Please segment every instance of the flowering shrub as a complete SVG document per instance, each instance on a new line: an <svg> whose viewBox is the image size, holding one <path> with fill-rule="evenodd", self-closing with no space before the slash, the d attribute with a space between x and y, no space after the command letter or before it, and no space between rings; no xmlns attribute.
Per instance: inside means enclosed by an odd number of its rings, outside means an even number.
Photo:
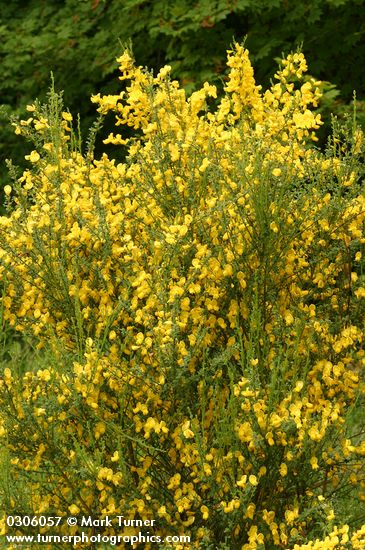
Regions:
<svg viewBox="0 0 365 550"><path fill-rule="evenodd" d="M125 149L125 161L93 157L93 131L84 153L72 126L72 115L62 109L59 96L51 93L49 106L29 105L30 117L17 125L15 131L35 139L36 148L29 156L30 168L6 188L10 213L0 219L0 274L4 288L3 317L16 330L34 335L47 361L22 373L4 367L0 385L1 429L9 459L6 510L45 514L123 515L134 518L158 518L157 533L191 533L192 543L181 548L238 548L244 550L264 548L363 548L364 531L354 517L354 533L342 523L341 502L365 500L363 394L365 289L364 260L365 197L361 187L363 139L360 130L336 134L326 154L313 146L321 120L310 111L319 98L318 82L303 76L308 67L301 53L284 58L271 88L264 92L256 86L247 51L237 44L228 54L229 74L221 101L216 101L216 88L207 83L188 98L165 66L156 76L135 65L127 50L119 60L124 90L118 95L92 97L101 116L115 112L116 127L133 129L134 133L112 133L103 141Z"/></svg>

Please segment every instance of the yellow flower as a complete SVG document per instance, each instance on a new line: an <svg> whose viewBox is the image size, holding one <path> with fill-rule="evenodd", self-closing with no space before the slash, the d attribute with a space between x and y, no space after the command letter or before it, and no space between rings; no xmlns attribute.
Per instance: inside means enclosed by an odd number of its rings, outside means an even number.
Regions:
<svg viewBox="0 0 365 550"><path fill-rule="evenodd" d="M190 421L186 421L183 425L182 428L182 432L185 438L189 439L194 437L195 434L194 433L190 428Z"/></svg>
<svg viewBox="0 0 365 550"><path fill-rule="evenodd" d="M240 480L236 482L236 485L242 488L246 486L247 482L247 475L243 475L240 479Z"/></svg>
<svg viewBox="0 0 365 550"><path fill-rule="evenodd" d="M104 480L112 481L113 479L113 471L111 468L101 467L98 472L98 478L101 480L106 479Z"/></svg>
<svg viewBox="0 0 365 550"><path fill-rule="evenodd" d="M294 318L291 312L290 311L286 311L284 315L284 317L286 325L289 325L293 324L294 320Z"/></svg>
<svg viewBox="0 0 365 550"><path fill-rule="evenodd" d="M255 504L251 503L247 506L246 510L245 515L247 518L253 519L256 507Z"/></svg>
<svg viewBox="0 0 365 550"><path fill-rule="evenodd" d="M117 451L115 451L111 458L112 463L113 462L117 462L119 459L119 452Z"/></svg>
<svg viewBox="0 0 365 550"><path fill-rule="evenodd" d="M287 475L288 471L287 465L285 463L281 463L279 470L281 476L284 477Z"/></svg>
<svg viewBox="0 0 365 550"><path fill-rule="evenodd" d="M313 457L315 456L311 457L310 461L312 469L315 470L319 468L318 461L317 457Z"/></svg>
<svg viewBox="0 0 365 550"><path fill-rule="evenodd" d="M365 298L365 288L363 287L359 287L359 288L355 290L354 294L355 294L357 298Z"/></svg>
<svg viewBox="0 0 365 550"><path fill-rule="evenodd" d="M259 482L258 481L256 476L254 475L250 475L248 479L250 484L254 486L257 486Z"/></svg>
<svg viewBox="0 0 365 550"><path fill-rule="evenodd" d="M96 425L94 430L95 438L97 439L101 438L99 437L104 434L106 429L106 426L104 422L98 422Z"/></svg>
<svg viewBox="0 0 365 550"><path fill-rule="evenodd" d="M320 119L320 115L315 116L310 110L306 109L304 113L295 113L293 116L293 120L295 124L298 128L317 128L321 121Z"/></svg>
<svg viewBox="0 0 365 550"><path fill-rule="evenodd" d="M80 512L80 508L77 505L73 504L68 507L68 508L71 514L71 515L75 516Z"/></svg>
<svg viewBox="0 0 365 550"><path fill-rule="evenodd" d="M285 513L285 518L288 525L292 525L297 517L298 517L299 513L298 507L295 507L291 510L286 510Z"/></svg>
<svg viewBox="0 0 365 550"><path fill-rule="evenodd" d="M26 160L30 160L30 162L35 163L39 161L40 160L40 156L38 152L37 151L33 151L29 154L31 155L26 155L25 158Z"/></svg>
<svg viewBox="0 0 365 550"><path fill-rule="evenodd" d="M199 168L199 170L201 173L205 172L207 168L210 164L210 160L208 158L204 158L202 163Z"/></svg>
<svg viewBox="0 0 365 550"><path fill-rule="evenodd" d="M200 511L202 512L202 516L204 520L208 519L209 517L209 510L207 506L203 505L202 507L201 505Z"/></svg>
<svg viewBox="0 0 365 550"><path fill-rule="evenodd" d="M66 121L71 122L73 119L72 115L70 113L66 112L62 112L62 118Z"/></svg>
<svg viewBox="0 0 365 550"><path fill-rule="evenodd" d="M253 436L253 431L250 423L247 421L240 425L238 429L238 436L241 441L245 442L249 442L252 440Z"/></svg>

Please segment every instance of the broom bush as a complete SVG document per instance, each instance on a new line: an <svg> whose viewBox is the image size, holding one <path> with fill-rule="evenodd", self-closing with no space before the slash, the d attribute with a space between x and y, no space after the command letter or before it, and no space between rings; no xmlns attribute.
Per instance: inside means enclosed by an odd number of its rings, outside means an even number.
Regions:
<svg viewBox="0 0 365 550"><path fill-rule="evenodd" d="M302 53L295 53L282 60L271 87L265 91L256 85L247 50L236 43L228 53L229 74L219 101L216 88L208 83L188 97L165 66L155 75L136 65L127 49L119 59L123 91L116 95L91 97L100 115L84 146L70 112L63 109L61 96L51 89L48 105L28 105L29 117L15 124L15 132L33 140L28 169L6 186L8 214L0 218L0 277L4 291L2 316L5 324L35 339L41 359L24 369L3 360L0 384L0 432L4 449L1 487L6 514L112 517L157 521L150 532L161 537L189 534L191 541L160 548L254 549L364 549L365 520L360 511L365 497L364 460L364 320L365 316L363 134L351 120L345 129L336 126L325 153L314 146L321 118L312 112L320 96L319 82L304 77L308 67ZM115 131L103 141L120 147L122 162L106 154L94 159L93 141L110 111L115 117ZM117 526L103 526L99 532L110 537L121 534ZM59 533L78 534L82 527L61 525ZM17 527L17 532L37 533L38 527ZM153 548L149 540L135 544L141 548ZM136 527L124 528L124 535L136 534ZM120 548L131 546L120 540L115 543Z"/></svg>

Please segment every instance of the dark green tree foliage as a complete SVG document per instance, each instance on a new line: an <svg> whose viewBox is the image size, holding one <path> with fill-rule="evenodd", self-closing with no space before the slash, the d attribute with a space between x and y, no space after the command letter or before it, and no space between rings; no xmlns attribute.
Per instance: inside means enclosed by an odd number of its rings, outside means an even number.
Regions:
<svg viewBox="0 0 365 550"><path fill-rule="evenodd" d="M0 98L3 113L20 113L24 118L24 106L37 97L43 99L50 83L50 71L54 74L56 88L65 90L64 100L73 113L80 113L84 125L88 126L94 114L94 108L88 97L97 90L104 93L116 91L118 85L115 57L121 52L121 44L131 39L135 56L139 64L157 68L166 63L172 64L174 77L181 80L189 91L205 80L218 81L224 76L226 50L234 38L239 41L245 37L256 68L256 74L260 82L267 83L272 76L272 60L283 52L294 50L301 43L313 75L338 86L343 101L350 101L355 88L360 99L365 96L365 82L363 75L365 56L365 0L229 0L54 0L13 0L2 4L0 15L0 53L1 65ZM18 162L23 157L26 147L19 151L19 139L14 140L10 129L0 129L0 163L3 168L5 158L12 157ZM0 181L4 179L4 170L0 167Z"/></svg>

